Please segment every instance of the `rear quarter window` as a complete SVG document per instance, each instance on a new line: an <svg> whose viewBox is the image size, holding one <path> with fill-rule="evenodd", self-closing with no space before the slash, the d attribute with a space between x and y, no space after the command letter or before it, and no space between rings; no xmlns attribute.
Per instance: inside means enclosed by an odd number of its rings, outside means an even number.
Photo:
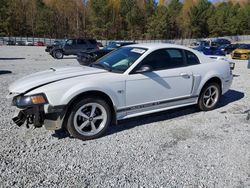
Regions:
<svg viewBox="0 0 250 188"><path fill-rule="evenodd" d="M182 54L181 51L174 49L168 49L167 51L170 57L173 58L182 58Z"/></svg>
<svg viewBox="0 0 250 188"><path fill-rule="evenodd" d="M185 52L187 60L187 65L195 65L200 64L200 62L198 58L193 52L185 50Z"/></svg>

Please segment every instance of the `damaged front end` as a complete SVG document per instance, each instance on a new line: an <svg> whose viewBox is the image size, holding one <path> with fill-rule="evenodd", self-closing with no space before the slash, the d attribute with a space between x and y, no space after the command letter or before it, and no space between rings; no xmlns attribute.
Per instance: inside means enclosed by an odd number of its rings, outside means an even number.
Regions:
<svg viewBox="0 0 250 188"><path fill-rule="evenodd" d="M28 107L24 109L21 109L17 108L14 116L12 119L19 127L26 123L26 127L29 128L31 124L32 125L36 128L40 128L44 124L45 116L44 110L43 106L35 106L31 107Z"/></svg>
<svg viewBox="0 0 250 188"><path fill-rule="evenodd" d="M58 130L62 128L62 126L67 107L66 105L55 106L51 106L45 94L41 93L42 94L31 95L25 96L27 95L18 95L14 97L13 96L12 105L16 107L16 111L14 117L11 119L19 126L21 126L26 123L26 127L29 128L31 124L32 125L36 128L40 128L44 125L47 130Z"/></svg>
<svg viewBox="0 0 250 188"><path fill-rule="evenodd" d="M44 94L37 94L35 95L27 96L21 95L14 97L12 101L12 105L17 107L14 117L11 119L19 126L21 126L26 122L27 129L32 124L37 128L42 126L44 123L45 118L44 105L48 104L48 100Z"/></svg>

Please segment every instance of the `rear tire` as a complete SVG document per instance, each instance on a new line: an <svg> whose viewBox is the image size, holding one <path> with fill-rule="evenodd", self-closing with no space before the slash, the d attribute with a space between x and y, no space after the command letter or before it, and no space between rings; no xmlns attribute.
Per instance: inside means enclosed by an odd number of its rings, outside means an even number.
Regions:
<svg viewBox="0 0 250 188"><path fill-rule="evenodd" d="M80 101L74 105L69 114L67 123L66 127L70 135L76 138L83 140L88 140L97 138L103 135L106 131L111 122L111 111L109 106L103 99L95 98L87 98Z"/></svg>
<svg viewBox="0 0 250 188"><path fill-rule="evenodd" d="M200 94L198 102L198 106L200 110L205 111L209 111L215 109L218 103L221 96L221 88L219 84L214 82L210 83L207 83L203 88Z"/></svg>

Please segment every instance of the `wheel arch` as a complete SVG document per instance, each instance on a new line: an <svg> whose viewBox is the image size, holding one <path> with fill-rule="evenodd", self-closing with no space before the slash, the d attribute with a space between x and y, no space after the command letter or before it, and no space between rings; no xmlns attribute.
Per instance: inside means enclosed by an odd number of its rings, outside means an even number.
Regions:
<svg viewBox="0 0 250 188"><path fill-rule="evenodd" d="M214 76L210 78L206 81L205 81L200 90L199 95L199 97L202 92L205 86L210 83L215 83L219 84L220 88L220 92L222 92L222 81L218 76Z"/></svg>
<svg viewBox="0 0 250 188"><path fill-rule="evenodd" d="M200 91L199 96L197 102L197 106L198 106L200 110L205 111L214 110L212 109L216 108L216 106L219 100L222 93L222 82L220 78L216 76L212 77L205 82L202 87ZM206 88L208 88L211 83L218 85L217 88L219 85L219 89L218 87L220 93L219 93L217 97L218 97L216 101L212 101L212 106L206 106L210 103L206 104L205 105L203 100L204 100L203 96L205 95ZM212 95L208 96L211 97L211 96ZM211 101L210 98L209 100Z"/></svg>
<svg viewBox="0 0 250 188"><path fill-rule="evenodd" d="M110 96L104 92L103 91L95 90L89 90L91 91L86 91L79 94L75 96L71 99L67 105L67 107L65 111L65 117L63 121L63 126L64 128L67 122L67 119L70 113L70 111L74 105L75 104L85 97L89 97L89 96L93 97L97 97L102 99L106 101L110 107L111 111L112 119L112 123L117 123L116 114L116 107L114 102Z"/></svg>

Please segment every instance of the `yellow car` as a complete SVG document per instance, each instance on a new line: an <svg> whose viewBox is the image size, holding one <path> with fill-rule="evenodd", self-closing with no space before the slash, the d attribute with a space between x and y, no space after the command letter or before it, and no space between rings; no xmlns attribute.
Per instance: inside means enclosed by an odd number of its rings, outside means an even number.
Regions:
<svg viewBox="0 0 250 188"><path fill-rule="evenodd" d="M250 51L250 44L243 44L241 45L236 49L232 52L232 59L248 60L249 59Z"/></svg>

